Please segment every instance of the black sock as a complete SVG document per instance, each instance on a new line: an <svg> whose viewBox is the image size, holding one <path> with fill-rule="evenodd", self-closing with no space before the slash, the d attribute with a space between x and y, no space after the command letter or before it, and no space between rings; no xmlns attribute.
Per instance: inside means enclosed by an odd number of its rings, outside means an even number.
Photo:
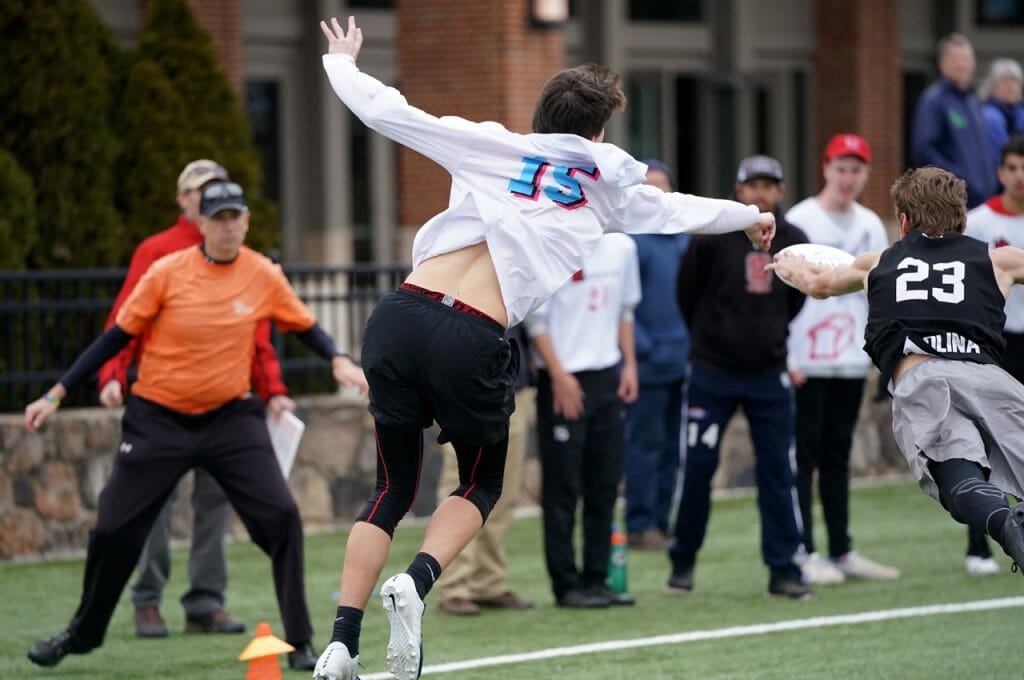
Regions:
<svg viewBox="0 0 1024 680"><path fill-rule="evenodd" d="M425 597L441 574L441 568L436 559L427 553L421 552L416 555L406 572L413 580L418 594L421 599Z"/></svg>
<svg viewBox="0 0 1024 680"><path fill-rule="evenodd" d="M359 654L359 641L363 611L352 607L338 606L332 634L331 642L338 641L345 645L352 657Z"/></svg>

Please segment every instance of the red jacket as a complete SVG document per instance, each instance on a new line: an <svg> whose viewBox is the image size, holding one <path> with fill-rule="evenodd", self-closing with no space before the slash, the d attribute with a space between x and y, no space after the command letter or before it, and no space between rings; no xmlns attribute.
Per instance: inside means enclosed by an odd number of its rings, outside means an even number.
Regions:
<svg viewBox="0 0 1024 680"><path fill-rule="evenodd" d="M133 254L126 278L116 298L104 328L112 327L117 314L124 302L153 262L169 254L200 244L203 238L197 226L182 214L175 225L147 238L138 246ZM251 378L251 389L267 402L274 395L287 394L287 389L281 378L281 366L270 340L271 325L269 320L263 320L257 327ZM99 389L112 380L118 380L123 386L127 386L127 372L129 367L137 358L145 341L145 336L134 338L129 345L102 366L99 372Z"/></svg>

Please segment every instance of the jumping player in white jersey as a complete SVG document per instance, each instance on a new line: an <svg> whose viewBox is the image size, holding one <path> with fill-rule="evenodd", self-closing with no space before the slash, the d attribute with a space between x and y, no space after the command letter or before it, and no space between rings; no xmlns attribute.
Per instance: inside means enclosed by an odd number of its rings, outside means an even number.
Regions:
<svg viewBox="0 0 1024 680"><path fill-rule="evenodd" d="M399 680L418 678L422 668L421 627L423 599L442 570L481 527L501 491L510 412L514 409L515 359L503 330L523 319L580 269L605 230L628 231L636 225L656 225L664 233L695 231L713 234L744 230L755 244L767 250L774 234L774 216L738 203L662 191L644 184L646 167L617 147L601 143L608 118L626 104L616 75L593 64L559 72L544 88L533 118L534 135L514 134L498 124L434 116L409 105L399 92L358 71L355 61L364 37L350 16L346 32L336 19L320 24L330 46L322 62L336 94L366 126L432 159L453 175L449 207L420 228L413 245L413 271L402 286L379 303L367 324L361 358L370 386L370 405L378 446L378 478L375 490L353 527L346 546L339 601L332 640L318 662L313 678L339 680L355 677L362 615L386 560L395 526L413 503L422 457L422 430L436 420L441 428L441 441L452 441L458 460L461 485L433 512L420 549L409 569L384 582L380 593L391 624L387 666Z"/></svg>
<svg viewBox="0 0 1024 680"><path fill-rule="evenodd" d="M1009 507L1005 494L1024 499L1024 386L998 366L1003 354L1004 302L1014 284L1024 284L1024 250L1012 246L990 250L985 243L964 235L966 216L966 183L944 170L930 167L907 171L891 190L903 238L884 251L863 253L851 264L832 271L816 266L801 257L780 256L768 267L809 295L818 299L866 290L869 308L864 347L883 375L892 375L893 429L898 444L923 490L938 500L956 520L995 539L1019 567L1024 567L1024 502Z"/></svg>

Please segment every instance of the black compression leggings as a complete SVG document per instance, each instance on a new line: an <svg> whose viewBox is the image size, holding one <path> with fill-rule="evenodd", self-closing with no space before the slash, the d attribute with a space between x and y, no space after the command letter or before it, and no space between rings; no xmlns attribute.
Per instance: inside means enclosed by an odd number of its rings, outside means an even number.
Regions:
<svg viewBox="0 0 1024 680"><path fill-rule="evenodd" d="M423 432L419 427L381 425L378 421L375 428L377 451L377 480L373 494L356 520L374 524L392 536L398 523L411 508L417 492L422 465L423 445ZM501 493L508 441L506 437L498 442L483 446L472 444L453 438L452 443L456 451L461 485L451 494L465 498L474 504L485 522Z"/></svg>
<svg viewBox="0 0 1024 680"><path fill-rule="evenodd" d="M979 531L983 531L998 541L1002 542L1002 528L1009 510L1009 505L1003 492L988 481L986 471L980 464L963 459L953 459L946 461L929 463L929 469L939 489L941 502L954 519Z"/></svg>

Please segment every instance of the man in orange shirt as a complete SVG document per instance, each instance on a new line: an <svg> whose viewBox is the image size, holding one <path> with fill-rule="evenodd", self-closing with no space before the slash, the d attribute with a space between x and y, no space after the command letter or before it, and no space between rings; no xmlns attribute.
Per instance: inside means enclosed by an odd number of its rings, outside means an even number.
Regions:
<svg viewBox="0 0 1024 680"><path fill-rule="evenodd" d="M242 245L251 218L240 186L218 181L203 187L199 224L204 243L163 258L151 266L119 311L114 326L97 338L53 387L25 409L25 427L34 431L54 413L67 390L89 376L135 337L148 334L122 422L122 435L110 477L99 499L96 524L90 534L82 595L78 609L64 632L35 643L27 655L36 665L54 666L68 654L84 654L100 646L119 598L131 574L150 528L178 481L190 469L203 466L221 486L254 540L272 559L275 589L287 641L297 649L289 654L290 668L312 670L317 660L304 590L302 525L298 509L278 466L264 420L264 404L250 392L250 376L257 324L264 319L274 320L283 331L294 331L305 344L329 361L337 382L367 390L362 370L346 355L342 354L291 288L281 269L267 258Z"/></svg>
<svg viewBox="0 0 1024 680"><path fill-rule="evenodd" d="M185 633L242 633L246 624L232 618L225 610L227 571L224 537L230 518L230 505L222 490L202 468L196 468L192 497L193 521L188 569L190 588L180 599L186 616ZM201 189L207 182L228 180L226 169L210 159L198 159L187 164L177 179L177 202L182 211L175 225L145 239L133 254L125 280L108 316L106 328L112 327L123 304L150 266L160 258L183 249L199 245L204 240L198 226ZM170 576L171 561L170 542L173 493L153 526L139 561L137 579L131 588L136 635L145 638L166 637L168 632L159 608L164 588ZM278 415L285 410L293 411L296 405L287 395L287 389L281 379L281 367L271 342L269 320L258 324L251 376L253 392L262 398L272 414ZM100 402L107 407L123 406L129 367L136 361L145 338L140 336L103 365L99 370Z"/></svg>

